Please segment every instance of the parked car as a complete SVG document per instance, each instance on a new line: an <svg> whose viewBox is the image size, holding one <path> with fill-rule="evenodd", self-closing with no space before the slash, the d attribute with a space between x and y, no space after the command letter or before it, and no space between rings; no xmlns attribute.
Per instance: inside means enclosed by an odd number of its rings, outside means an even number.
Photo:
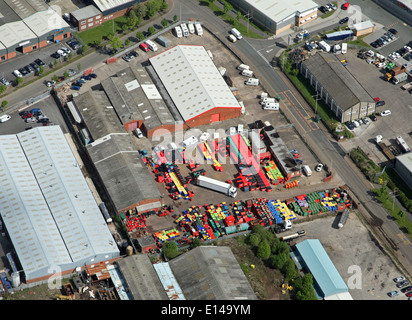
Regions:
<svg viewBox="0 0 412 320"><path fill-rule="evenodd" d="M47 81L46 84L47 87L52 87L57 83L54 81Z"/></svg>
<svg viewBox="0 0 412 320"><path fill-rule="evenodd" d="M24 113L21 117L23 118L21 119L25 119L33 117L33 114L30 112L26 112L28 113Z"/></svg>
<svg viewBox="0 0 412 320"><path fill-rule="evenodd" d="M46 118L39 119L38 122L41 123L46 123L51 121L46 117Z"/></svg>
<svg viewBox="0 0 412 320"><path fill-rule="evenodd" d="M9 86L10 84L10 83L7 79L3 78L1 78L0 81L0 83L6 86Z"/></svg>
<svg viewBox="0 0 412 320"><path fill-rule="evenodd" d="M395 285L397 286L395 287L402 288L409 285L409 281L405 280L403 281L399 282Z"/></svg>
<svg viewBox="0 0 412 320"><path fill-rule="evenodd" d="M315 170L315 171L320 172L323 168L323 164L320 163L316 165Z"/></svg>
<svg viewBox="0 0 412 320"><path fill-rule="evenodd" d="M31 63L30 64L30 65L34 70L39 71L40 70L40 66L38 65L34 62L33 62Z"/></svg>
<svg viewBox="0 0 412 320"><path fill-rule="evenodd" d="M24 67L17 70L24 76L28 75L29 73Z"/></svg>
<svg viewBox="0 0 412 320"><path fill-rule="evenodd" d="M402 294L403 293L406 293L412 291L412 286L408 286L401 289Z"/></svg>
<svg viewBox="0 0 412 320"><path fill-rule="evenodd" d="M76 86L71 86L71 89L77 91L81 90L80 89L80 87Z"/></svg>
<svg viewBox="0 0 412 320"><path fill-rule="evenodd" d="M35 115L41 114L41 109L39 108L34 108L30 110L30 114L31 112L34 116Z"/></svg>
<svg viewBox="0 0 412 320"><path fill-rule="evenodd" d="M379 114L382 116L387 116L391 114L391 111L390 110L386 110L382 112Z"/></svg>
<svg viewBox="0 0 412 320"><path fill-rule="evenodd" d="M134 50L130 52L131 55L135 57L138 57L139 55L137 51Z"/></svg>
<svg viewBox="0 0 412 320"><path fill-rule="evenodd" d="M344 24L348 22L349 18L350 17L345 17L339 21L339 24Z"/></svg>
<svg viewBox="0 0 412 320"><path fill-rule="evenodd" d="M55 52L51 54L51 58L52 57L56 59L60 59L61 55L57 52Z"/></svg>
<svg viewBox="0 0 412 320"><path fill-rule="evenodd" d="M85 83L88 81L86 80L82 77L83 78L78 79L77 82L84 83Z"/></svg>
<svg viewBox="0 0 412 320"><path fill-rule="evenodd" d="M71 50L66 47L61 47L61 50L67 54L67 56L70 52L71 54Z"/></svg>
<svg viewBox="0 0 412 320"><path fill-rule="evenodd" d="M87 80L88 81L92 80L92 77L89 75L85 76L83 76L80 78Z"/></svg>
<svg viewBox="0 0 412 320"><path fill-rule="evenodd" d="M0 117L0 122L5 122L11 119L11 116L9 115L3 115L1 116Z"/></svg>
<svg viewBox="0 0 412 320"><path fill-rule="evenodd" d="M19 77L23 77L23 76L20 72L19 70L14 70L13 73L14 76Z"/></svg>
<svg viewBox="0 0 412 320"><path fill-rule="evenodd" d="M405 294L410 300L412 297L412 292L408 292Z"/></svg>
<svg viewBox="0 0 412 320"><path fill-rule="evenodd" d="M122 59L127 62L130 62L132 58L127 54L126 53L123 57L122 55Z"/></svg>
<svg viewBox="0 0 412 320"><path fill-rule="evenodd" d="M326 7L324 6L320 6L319 9L319 11L323 12L321 13L326 13L328 11Z"/></svg>
<svg viewBox="0 0 412 320"><path fill-rule="evenodd" d="M392 28L391 27L388 31L395 35L399 34L398 33L398 31L396 29Z"/></svg>
<svg viewBox="0 0 412 320"><path fill-rule="evenodd" d="M28 73L28 74L33 73L34 73L35 70L29 65L28 65L24 67Z"/></svg>
<svg viewBox="0 0 412 320"><path fill-rule="evenodd" d="M375 105L377 107L382 106L386 104L384 100L379 100L381 101L377 101Z"/></svg>
<svg viewBox="0 0 412 320"><path fill-rule="evenodd" d="M354 130L355 128L354 124L352 122L348 121L344 124L348 127L349 130Z"/></svg>
<svg viewBox="0 0 412 320"><path fill-rule="evenodd" d="M97 78L97 75L95 73L91 73L88 75L92 78Z"/></svg>
<svg viewBox="0 0 412 320"><path fill-rule="evenodd" d="M26 123L35 122L37 121L35 117L29 117L31 118L26 118L25 121Z"/></svg>
<svg viewBox="0 0 412 320"><path fill-rule="evenodd" d="M377 117L375 115L371 115L370 118L372 121L376 121L377 119Z"/></svg>
<svg viewBox="0 0 412 320"><path fill-rule="evenodd" d="M83 87L81 86L84 84L78 81L75 82L73 82L72 85L73 86Z"/></svg>
<svg viewBox="0 0 412 320"><path fill-rule="evenodd" d="M45 66L45 64L42 60L38 58L38 60L37 58L34 62L38 65L41 66Z"/></svg>
<svg viewBox="0 0 412 320"><path fill-rule="evenodd" d="M400 293L396 290L389 292L388 295L390 297L398 296L399 294Z"/></svg>
<svg viewBox="0 0 412 320"><path fill-rule="evenodd" d="M336 10L337 8L335 4L331 2L332 3L328 3L328 6L332 8L332 10Z"/></svg>

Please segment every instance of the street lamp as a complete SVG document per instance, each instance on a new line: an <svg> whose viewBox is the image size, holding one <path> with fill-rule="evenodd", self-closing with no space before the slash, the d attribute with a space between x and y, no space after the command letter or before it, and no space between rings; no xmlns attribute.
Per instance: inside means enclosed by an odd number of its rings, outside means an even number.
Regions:
<svg viewBox="0 0 412 320"><path fill-rule="evenodd" d="M392 196L393 202L392 209L392 213L394 210L394 202L396 195L397 197L398 190L395 190L392 192L387 193L391 196Z"/></svg>

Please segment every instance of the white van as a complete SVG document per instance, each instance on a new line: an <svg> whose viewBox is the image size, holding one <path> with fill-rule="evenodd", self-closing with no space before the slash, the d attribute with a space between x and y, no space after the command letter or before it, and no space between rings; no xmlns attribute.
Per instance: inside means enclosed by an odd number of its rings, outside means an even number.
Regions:
<svg viewBox="0 0 412 320"><path fill-rule="evenodd" d="M239 40L242 39L242 35L236 28L232 28L234 29L231 29L231 33Z"/></svg>
<svg viewBox="0 0 412 320"><path fill-rule="evenodd" d="M180 27L181 26L176 26L174 29L176 37L181 38L182 38L182 31Z"/></svg>
<svg viewBox="0 0 412 320"><path fill-rule="evenodd" d="M245 85L258 86L259 84L259 79L255 78L249 78L246 82L245 80Z"/></svg>
<svg viewBox="0 0 412 320"><path fill-rule="evenodd" d="M1 116L0 117L0 122L5 122L9 120L10 118L11 120L11 116L9 115L3 115Z"/></svg>
<svg viewBox="0 0 412 320"><path fill-rule="evenodd" d="M241 73L242 76L245 76L249 78L253 77L253 71L251 70L243 70Z"/></svg>
<svg viewBox="0 0 412 320"><path fill-rule="evenodd" d="M189 35L189 31L186 24L184 23L183 22L180 26L182 30L182 33L184 37L188 37Z"/></svg>
<svg viewBox="0 0 412 320"><path fill-rule="evenodd" d="M244 64L241 64L236 68L241 71L245 70L249 70L250 68L249 66Z"/></svg>
<svg viewBox="0 0 412 320"><path fill-rule="evenodd" d="M265 110L272 110L279 111L279 103L274 103L268 102L264 104L262 108Z"/></svg>
<svg viewBox="0 0 412 320"><path fill-rule="evenodd" d="M148 40L145 42L146 44L149 48L150 49L155 52L159 49L158 48L156 44L152 41L150 40Z"/></svg>
<svg viewBox="0 0 412 320"><path fill-rule="evenodd" d="M312 172L309 166L308 165L304 165L303 164L302 169L306 176L311 176L312 174Z"/></svg>

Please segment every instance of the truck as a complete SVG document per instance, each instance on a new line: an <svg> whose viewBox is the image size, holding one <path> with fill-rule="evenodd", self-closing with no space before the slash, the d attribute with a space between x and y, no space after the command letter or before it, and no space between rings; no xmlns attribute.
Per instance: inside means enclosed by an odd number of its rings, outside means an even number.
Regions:
<svg viewBox="0 0 412 320"><path fill-rule="evenodd" d="M410 83L405 84L401 87L403 90L407 90L411 88L412 88L412 82L408 82Z"/></svg>
<svg viewBox="0 0 412 320"><path fill-rule="evenodd" d="M286 236L281 237L281 240L284 241L290 241L303 236L306 234L305 230L301 230L297 232Z"/></svg>
<svg viewBox="0 0 412 320"><path fill-rule="evenodd" d="M222 193L233 198L237 197L237 189L233 185L214 179L204 176L198 176L196 181L197 185Z"/></svg>
<svg viewBox="0 0 412 320"><path fill-rule="evenodd" d="M279 233L284 232L288 230L292 229L292 222L289 220L283 220L282 223L278 224L275 225L274 228L275 233Z"/></svg>
<svg viewBox="0 0 412 320"><path fill-rule="evenodd" d="M349 209L347 208L346 207L340 217L339 223L338 224L338 228L343 228L343 227L346 223L347 220L349 216Z"/></svg>
<svg viewBox="0 0 412 320"><path fill-rule="evenodd" d="M396 148L397 147L391 146L388 142L388 144L384 142L383 138L381 135L377 135L379 136L376 136L375 140L377 144L381 149L386 156L390 161L394 161L395 160L395 156L399 154L399 153Z"/></svg>
<svg viewBox="0 0 412 320"><path fill-rule="evenodd" d="M166 38L165 37L160 35L160 36L157 37L156 41L161 45L164 47L167 47L165 48L169 47L170 43L170 41Z"/></svg>
<svg viewBox="0 0 412 320"><path fill-rule="evenodd" d="M392 81L395 85L403 82L407 80L408 78L408 74L406 72L402 72L404 73L401 73L397 75L395 75L392 79Z"/></svg>
<svg viewBox="0 0 412 320"><path fill-rule="evenodd" d="M385 78L388 82L389 81L394 77L400 74L405 73L406 70L407 69L401 66L397 66L395 67L394 67L385 74Z"/></svg>

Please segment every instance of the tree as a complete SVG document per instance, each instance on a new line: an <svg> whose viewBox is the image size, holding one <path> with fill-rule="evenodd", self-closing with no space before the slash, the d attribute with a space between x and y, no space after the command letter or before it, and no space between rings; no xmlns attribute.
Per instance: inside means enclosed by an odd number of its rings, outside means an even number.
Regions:
<svg viewBox="0 0 412 320"><path fill-rule="evenodd" d="M154 17L156 13L160 10L160 4L155 0L150 0L145 3L147 10L146 16L149 18L150 18Z"/></svg>
<svg viewBox="0 0 412 320"><path fill-rule="evenodd" d="M173 16L173 21L176 22L178 21L178 16L176 15Z"/></svg>
<svg viewBox="0 0 412 320"><path fill-rule="evenodd" d="M138 18L135 11L133 10L132 9L129 13L128 17L127 24L128 27L133 29L137 24L138 22Z"/></svg>
<svg viewBox="0 0 412 320"><path fill-rule="evenodd" d="M202 241L198 238L194 238L192 241L191 245L190 246L192 249L202 245Z"/></svg>
<svg viewBox="0 0 412 320"><path fill-rule="evenodd" d="M294 262L292 260L288 255L285 263L282 268L282 272L284 275L286 279L291 280L295 279L297 275L297 274Z"/></svg>
<svg viewBox="0 0 412 320"><path fill-rule="evenodd" d="M38 71L37 70L37 75L40 76L44 73L44 67L41 65L40 64Z"/></svg>
<svg viewBox="0 0 412 320"><path fill-rule="evenodd" d="M160 6L160 11L164 12L167 11L168 7L168 4L163 0Z"/></svg>
<svg viewBox="0 0 412 320"><path fill-rule="evenodd" d="M63 77L66 79L69 77L69 72L66 70L64 73Z"/></svg>
<svg viewBox="0 0 412 320"><path fill-rule="evenodd" d="M261 259L266 259L270 257L270 254L271 252L269 244L268 245L267 241L261 241L259 245L257 251L256 256Z"/></svg>
<svg viewBox="0 0 412 320"><path fill-rule="evenodd" d="M148 29L148 31L150 34L151 35L155 34L156 32L156 28L154 26L150 26Z"/></svg>
<svg viewBox="0 0 412 320"><path fill-rule="evenodd" d="M270 261L269 261L272 268L280 270L283 268L288 258L289 257L285 254L277 254L279 255L275 255L271 256Z"/></svg>
<svg viewBox="0 0 412 320"><path fill-rule="evenodd" d="M58 60L56 59L54 59L53 64L55 66L57 66L58 62Z"/></svg>
<svg viewBox="0 0 412 320"><path fill-rule="evenodd" d="M85 45L81 47L81 53L82 55L87 51L88 47L89 46Z"/></svg>
<svg viewBox="0 0 412 320"><path fill-rule="evenodd" d="M115 49L119 48L123 46L123 44L122 40L118 37L114 37L110 40L110 44L113 49Z"/></svg>
<svg viewBox="0 0 412 320"><path fill-rule="evenodd" d="M147 9L146 5L142 3L139 3L135 5L134 10L133 10L138 18L143 19L147 14Z"/></svg>
<svg viewBox="0 0 412 320"><path fill-rule="evenodd" d="M15 80L15 82L16 86L20 85L23 81L23 78L21 77L17 77Z"/></svg>
<svg viewBox="0 0 412 320"><path fill-rule="evenodd" d="M317 299L313 286L313 278L311 274L307 273L301 278L302 277L297 278L294 282L295 292L296 290L296 299L301 300L317 300Z"/></svg>
<svg viewBox="0 0 412 320"><path fill-rule="evenodd" d="M81 71L82 66L81 63L78 63L77 67L79 72L80 71Z"/></svg>
<svg viewBox="0 0 412 320"><path fill-rule="evenodd" d="M169 23L167 19L163 18L161 21L162 26L164 27L168 26Z"/></svg>
<svg viewBox="0 0 412 320"><path fill-rule="evenodd" d="M4 110L7 106L8 104L8 102L9 101L5 100L3 102L2 100L1 106Z"/></svg>
<svg viewBox="0 0 412 320"><path fill-rule="evenodd" d="M130 27L126 24L122 24L121 28L124 34L129 28Z"/></svg>
<svg viewBox="0 0 412 320"><path fill-rule="evenodd" d="M53 75L52 80L52 81L57 82L59 79L60 78L56 75Z"/></svg>
<svg viewBox="0 0 412 320"><path fill-rule="evenodd" d="M225 2L223 10L225 14L227 13L233 9L233 6L230 4L226 2Z"/></svg>
<svg viewBox="0 0 412 320"><path fill-rule="evenodd" d="M136 33L136 37L139 41L143 41L145 37L144 36L143 32L141 31L139 31Z"/></svg>
<svg viewBox="0 0 412 320"><path fill-rule="evenodd" d="M259 244L261 240L261 236L260 238L259 234L251 234L248 239L248 240L250 244L251 245L255 247L257 247Z"/></svg>
<svg viewBox="0 0 412 320"><path fill-rule="evenodd" d="M124 46L128 46L130 43L130 39L126 39L124 44L126 45Z"/></svg>
<svg viewBox="0 0 412 320"><path fill-rule="evenodd" d="M3 84L3 85L0 86L0 94L2 94L7 90L7 86Z"/></svg>
<svg viewBox="0 0 412 320"><path fill-rule="evenodd" d="M166 242L166 243L162 248L163 253L167 259L172 259L174 258L179 254L177 245L175 242L171 241L172 242Z"/></svg>
<svg viewBox="0 0 412 320"><path fill-rule="evenodd" d="M237 11L236 19L239 21L242 17L242 13L239 11Z"/></svg>

